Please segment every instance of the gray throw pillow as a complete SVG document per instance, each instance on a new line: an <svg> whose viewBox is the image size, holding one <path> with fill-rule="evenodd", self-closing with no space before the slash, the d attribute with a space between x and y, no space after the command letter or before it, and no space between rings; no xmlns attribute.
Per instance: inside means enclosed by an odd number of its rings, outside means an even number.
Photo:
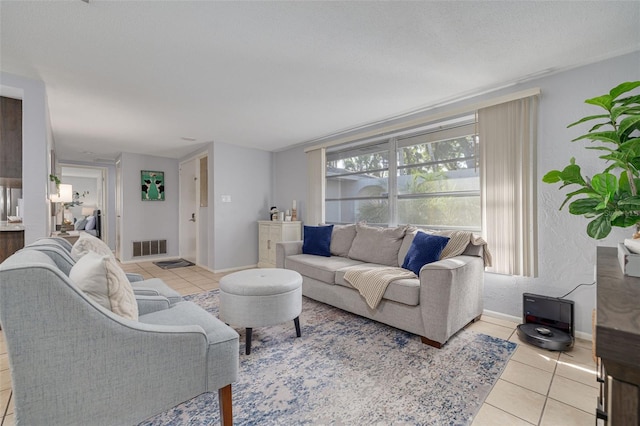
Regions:
<svg viewBox="0 0 640 426"><path fill-rule="evenodd" d="M349 258L366 262L398 267L398 253L406 232L406 226L402 226L394 228L387 228L373 227L358 223L356 226L356 234L349 252Z"/></svg>
<svg viewBox="0 0 640 426"><path fill-rule="evenodd" d="M87 221L86 219L80 219L75 223L74 228L76 230L84 230L86 225Z"/></svg>
<svg viewBox="0 0 640 426"><path fill-rule="evenodd" d="M351 224L347 225L334 225L331 238L330 250L331 254L337 256L348 257L349 251L356 236L356 224Z"/></svg>

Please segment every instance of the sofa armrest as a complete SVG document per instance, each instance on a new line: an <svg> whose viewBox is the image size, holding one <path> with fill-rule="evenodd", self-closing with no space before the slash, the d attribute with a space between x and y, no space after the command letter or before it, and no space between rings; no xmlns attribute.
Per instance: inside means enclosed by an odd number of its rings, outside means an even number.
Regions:
<svg viewBox="0 0 640 426"><path fill-rule="evenodd" d="M144 280L144 279L143 275L135 273L126 273L127 279L128 277L129 282L139 282Z"/></svg>
<svg viewBox="0 0 640 426"><path fill-rule="evenodd" d="M288 256L298 254L302 254L302 249L303 241L290 241L286 242L280 242L276 243L276 268L284 268L285 258Z"/></svg>
<svg viewBox="0 0 640 426"><path fill-rule="evenodd" d="M158 311L168 309L171 305L168 299L162 296L154 296L138 295L136 294L135 296L138 307L139 315L144 315L149 313Z"/></svg>
<svg viewBox="0 0 640 426"><path fill-rule="evenodd" d="M420 272L420 302L426 338L443 344L454 334L472 320L482 314L483 308L484 264L482 257L461 255L455 257L442 260L425 265Z"/></svg>

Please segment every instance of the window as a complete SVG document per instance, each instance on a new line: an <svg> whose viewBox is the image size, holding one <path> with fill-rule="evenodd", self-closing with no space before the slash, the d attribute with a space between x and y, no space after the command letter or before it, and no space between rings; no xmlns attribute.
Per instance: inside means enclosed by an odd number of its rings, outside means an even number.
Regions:
<svg viewBox="0 0 640 426"><path fill-rule="evenodd" d="M475 125L470 124L446 130L423 134L397 140L397 223L408 223L431 228L460 229L479 231L481 227L481 213L479 171L477 166Z"/></svg>
<svg viewBox="0 0 640 426"><path fill-rule="evenodd" d="M397 123L375 128L378 133L387 132L385 136L356 139L350 136L307 149L309 187L307 220L311 222L350 223L360 221L381 225L412 224L427 228L469 230L481 235L487 242L493 258L493 266L487 270L495 273L537 277L537 226L536 163L537 117L539 89L530 89L462 108L456 115L435 114L430 125L421 120L409 121L416 127L401 129ZM370 129L365 133L370 136L374 130Z"/></svg>
<svg viewBox="0 0 640 426"><path fill-rule="evenodd" d="M328 222L337 223L350 223L362 221L373 224L389 224L389 142L384 143L358 147L336 152L328 152L326 164L325 214Z"/></svg>
<svg viewBox="0 0 640 426"><path fill-rule="evenodd" d="M477 166L477 141L473 117L466 117L464 121L458 120L444 129L441 122L437 127L403 135L393 135L383 140L328 151L326 157L326 190L325 207L326 221L332 223L351 223L359 221L381 225L407 223L431 228L481 230L481 213L479 172Z"/></svg>

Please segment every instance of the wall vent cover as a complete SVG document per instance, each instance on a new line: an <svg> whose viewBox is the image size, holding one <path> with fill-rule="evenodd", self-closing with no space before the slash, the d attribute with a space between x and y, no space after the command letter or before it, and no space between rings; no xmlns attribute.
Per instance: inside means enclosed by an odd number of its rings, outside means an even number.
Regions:
<svg viewBox="0 0 640 426"><path fill-rule="evenodd" d="M166 245L166 240L151 240L147 241L133 241L133 257L150 256L152 255L165 254L167 253Z"/></svg>

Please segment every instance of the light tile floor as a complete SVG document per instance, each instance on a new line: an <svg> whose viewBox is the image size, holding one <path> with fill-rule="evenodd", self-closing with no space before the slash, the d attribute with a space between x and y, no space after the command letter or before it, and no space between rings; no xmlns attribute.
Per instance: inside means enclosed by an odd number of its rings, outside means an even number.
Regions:
<svg viewBox="0 0 640 426"><path fill-rule="evenodd" d="M516 323L483 316L481 320L468 326L472 330L518 343L518 347L478 414L472 426L508 426L529 425L552 426L590 425L596 423L594 414L597 395L596 368L591 351L591 342L578 339L570 352L550 352L520 342L515 333ZM215 274L197 266L164 270L150 262L122 265L125 271L139 273L146 278L159 277L183 295L194 294L218 288L219 280L225 273ZM0 331L0 414L2 418L1 426L11 426L15 424L7 353L3 332Z"/></svg>

